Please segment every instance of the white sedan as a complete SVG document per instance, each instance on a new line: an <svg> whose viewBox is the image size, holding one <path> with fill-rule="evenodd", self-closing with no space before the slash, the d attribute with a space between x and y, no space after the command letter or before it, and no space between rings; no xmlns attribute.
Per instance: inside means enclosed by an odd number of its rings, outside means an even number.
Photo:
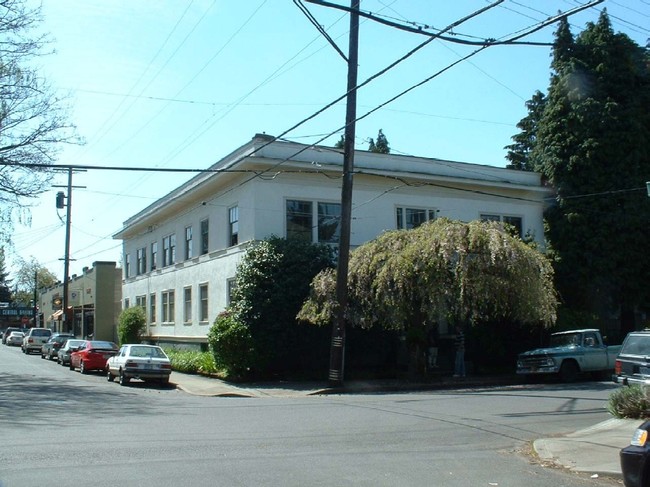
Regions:
<svg viewBox="0 0 650 487"><path fill-rule="evenodd" d="M106 363L107 381L112 381L118 376L120 385L127 385L131 379L135 378L146 381L154 380L162 384L168 384L171 371L171 364L170 360L163 350L158 346L138 344L127 344L122 346L116 355L109 358Z"/></svg>

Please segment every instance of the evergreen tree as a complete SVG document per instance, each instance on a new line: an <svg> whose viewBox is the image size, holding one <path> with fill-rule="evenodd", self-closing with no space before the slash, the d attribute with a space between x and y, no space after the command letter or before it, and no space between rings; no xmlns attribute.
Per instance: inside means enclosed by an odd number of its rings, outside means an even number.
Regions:
<svg viewBox="0 0 650 487"><path fill-rule="evenodd" d="M622 333L635 328L634 313L650 306L650 295L646 283L650 270L645 243L650 237L650 205L643 185L650 173L650 78L647 52L624 35L613 31L607 14L604 10L597 23L589 23L584 31L574 39L565 18L559 25L554 43L550 86L538 124L530 123L535 138L528 162L543 174L556 189L556 202L547 212L548 240L556 258L557 287L566 306L575 311L581 311L603 317L619 316Z"/></svg>
<svg viewBox="0 0 650 487"><path fill-rule="evenodd" d="M506 157L510 161L506 168L530 171L537 170L534 162L531 158L531 153L534 147L537 136L537 126L542 116L546 101L545 95L539 91L536 91L532 98L525 103L529 114L516 125L522 131L511 138L515 142L505 147L508 151Z"/></svg>
<svg viewBox="0 0 650 487"><path fill-rule="evenodd" d="M390 153L390 149L388 141L381 128L378 133L376 143L373 138L369 138L369 144L368 151L376 153L382 153L386 154Z"/></svg>
<svg viewBox="0 0 650 487"><path fill-rule="evenodd" d="M4 248L0 247L0 303L9 303L13 301L12 294L10 289L11 281L8 277L8 273L5 266L5 253Z"/></svg>
<svg viewBox="0 0 650 487"><path fill-rule="evenodd" d="M343 135L341 135L339 140L336 143L334 147L338 149L344 149L345 141L345 136Z"/></svg>

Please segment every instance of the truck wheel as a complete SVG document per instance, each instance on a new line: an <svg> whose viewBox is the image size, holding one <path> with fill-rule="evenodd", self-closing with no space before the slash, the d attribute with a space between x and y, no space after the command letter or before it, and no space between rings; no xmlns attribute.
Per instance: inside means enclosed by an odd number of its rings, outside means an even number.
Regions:
<svg viewBox="0 0 650 487"><path fill-rule="evenodd" d="M565 361L562 365L559 372L560 378L565 383L577 381L576 380L580 371L576 363L572 361Z"/></svg>

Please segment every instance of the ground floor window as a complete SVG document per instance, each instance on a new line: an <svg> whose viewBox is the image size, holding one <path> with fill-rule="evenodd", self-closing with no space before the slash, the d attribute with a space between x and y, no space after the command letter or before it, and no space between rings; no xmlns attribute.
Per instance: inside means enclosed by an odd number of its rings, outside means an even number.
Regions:
<svg viewBox="0 0 650 487"><path fill-rule="evenodd" d="M174 320L174 290L169 290L161 292L162 320L163 323L172 323Z"/></svg>
<svg viewBox="0 0 650 487"><path fill-rule="evenodd" d="M494 221L503 223L508 225L514 229L515 234L521 238L523 238L523 219L518 216L505 215L497 214L489 214L485 213L480 215L480 219L483 221Z"/></svg>
<svg viewBox="0 0 650 487"><path fill-rule="evenodd" d="M407 230L416 228L420 226L424 223L435 219L436 210L428 208L416 208L396 207L396 221L397 229L405 229Z"/></svg>

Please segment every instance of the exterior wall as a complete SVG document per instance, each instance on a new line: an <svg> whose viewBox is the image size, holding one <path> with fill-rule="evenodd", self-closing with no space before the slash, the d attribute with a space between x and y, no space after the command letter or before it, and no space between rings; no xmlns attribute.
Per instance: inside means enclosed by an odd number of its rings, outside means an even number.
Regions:
<svg viewBox="0 0 650 487"><path fill-rule="evenodd" d="M114 237L123 240L124 262L130 261L129 273L123 276L123 306L145 305L148 333L154 340L182 343L202 343L217 314L228 305L228 281L234 278L237 266L248 243L274 235L286 237L286 200L291 199L315 202L340 203L342 154L330 148L312 148L293 156L303 145L276 141L248 157L252 150L269 141L268 137L260 136L214 165L211 169L248 169L252 171L269 170L269 177L251 177L249 173L233 172L200 174L126 221L123 229ZM541 185L539 174L470 164L412 157L375 154L359 151L356 156L352 212L351 245L356 247L384 232L397 227L396 211L398 207L432 210L432 215L464 221L475 220L486 214L521 218L523 234L530 233L543 247L543 220L544 200L550 192ZM176 234L176 259L174 264L162 267L163 237ZM239 226L238 243L230 247L229 211L234 205L239 209ZM166 323L162 321L162 293L172 290L175 298L174 313ZM199 287L208 284L208 320L199 321ZM209 222L209 252L200 256L200 222L207 218ZM185 259L185 229L192 226L192 258ZM184 291L191 288L191 321L185 321ZM151 270L151 245L155 241L158 246L156 269ZM137 249L145 249L146 269L138 269ZM156 299L155 316L151 316L151 295Z"/></svg>
<svg viewBox="0 0 650 487"><path fill-rule="evenodd" d="M121 281L122 270L116 267L116 262L99 262L93 262L93 268L84 268L84 273L79 276L73 275L68 284L69 291L68 302L72 309L69 314L70 322L67 326L74 326L73 332L80 337L91 336L95 339L117 341L117 324L119 313L121 309ZM45 326L57 331L64 331L60 314L53 307L53 298L63 296L63 283L40 292L39 303L41 314L41 326Z"/></svg>

